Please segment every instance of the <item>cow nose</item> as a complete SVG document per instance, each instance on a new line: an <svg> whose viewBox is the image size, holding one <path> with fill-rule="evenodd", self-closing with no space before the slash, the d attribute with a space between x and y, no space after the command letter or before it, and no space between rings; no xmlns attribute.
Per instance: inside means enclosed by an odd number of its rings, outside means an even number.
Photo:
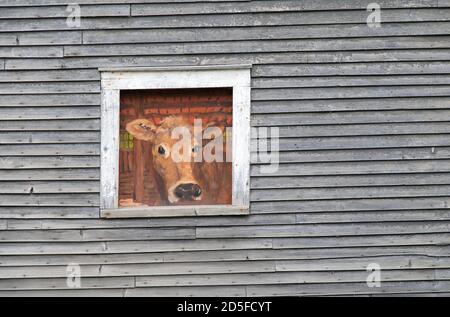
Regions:
<svg viewBox="0 0 450 317"><path fill-rule="evenodd" d="M186 199L190 199L193 197L197 198L201 196L202 192L202 191L199 185L190 183L188 184L181 184L175 188L175 195L179 198Z"/></svg>
<svg viewBox="0 0 450 317"><path fill-rule="evenodd" d="M194 197L198 197L197 198L201 196L202 192L201 188L197 185L195 185L194 188Z"/></svg>

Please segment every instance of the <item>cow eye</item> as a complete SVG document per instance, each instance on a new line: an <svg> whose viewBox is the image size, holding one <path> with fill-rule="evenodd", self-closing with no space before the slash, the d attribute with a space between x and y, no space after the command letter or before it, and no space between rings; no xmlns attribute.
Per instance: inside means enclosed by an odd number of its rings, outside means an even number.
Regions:
<svg viewBox="0 0 450 317"><path fill-rule="evenodd" d="M159 154L161 155L165 155L166 152L163 146L159 146L158 151Z"/></svg>
<svg viewBox="0 0 450 317"><path fill-rule="evenodd" d="M200 147L198 146L196 146L192 148L192 152L195 153L199 153L200 151Z"/></svg>

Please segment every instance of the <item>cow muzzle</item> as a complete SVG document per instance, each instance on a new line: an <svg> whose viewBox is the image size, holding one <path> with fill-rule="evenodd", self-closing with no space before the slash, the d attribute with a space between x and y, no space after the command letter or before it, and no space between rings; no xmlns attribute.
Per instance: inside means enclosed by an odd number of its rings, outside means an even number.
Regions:
<svg viewBox="0 0 450 317"><path fill-rule="evenodd" d="M202 194L202 190L198 184L191 183L187 183L185 184L181 184L176 187L174 191L175 195L178 199L191 200L199 200Z"/></svg>

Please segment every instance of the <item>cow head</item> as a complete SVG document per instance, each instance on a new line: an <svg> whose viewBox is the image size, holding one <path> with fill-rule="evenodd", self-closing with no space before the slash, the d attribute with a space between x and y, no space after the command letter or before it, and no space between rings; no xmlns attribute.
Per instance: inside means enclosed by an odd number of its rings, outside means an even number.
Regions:
<svg viewBox="0 0 450 317"><path fill-rule="evenodd" d="M165 195L170 203L174 204L182 201L186 202L191 201L201 201L204 195L204 190L195 176L194 169L194 159L198 152L202 150L202 144L195 138L193 126L187 118L180 115L167 117L158 125L148 119L137 119L127 124L126 130L137 139L150 142L152 145L153 165L155 170L162 180L164 184ZM184 157L189 156L191 160L174 160L172 154L175 146L180 140L172 137L173 129L181 127L189 131L191 138L191 146L188 153L183 153L184 149L177 148L176 150Z"/></svg>

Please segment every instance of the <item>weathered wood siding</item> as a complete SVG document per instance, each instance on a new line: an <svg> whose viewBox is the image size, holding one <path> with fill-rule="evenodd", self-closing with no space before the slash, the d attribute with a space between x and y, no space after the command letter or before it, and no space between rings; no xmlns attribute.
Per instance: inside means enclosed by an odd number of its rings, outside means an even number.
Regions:
<svg viewBox="0 0 450 317"><path fill-rule="evenodd" d="M450 0L381 0L383 27L370 29L366 24L368 0L189 1L181 0L79 0L83 15L81 29L70 29L66 24L66 0L0 0L0 295L100 295L123 296L156 295L243 295L450 294ZM280 169L274 175L262 175L258 165L252 165L251 216L160 219L99 220L100 85L98 67L239 64L252 64L252 126L280 126ZM66 264L79 263L82 267L82 289L67 289ZM382 270L382 288L367 288L367 264L380 263Z"/></svg>

